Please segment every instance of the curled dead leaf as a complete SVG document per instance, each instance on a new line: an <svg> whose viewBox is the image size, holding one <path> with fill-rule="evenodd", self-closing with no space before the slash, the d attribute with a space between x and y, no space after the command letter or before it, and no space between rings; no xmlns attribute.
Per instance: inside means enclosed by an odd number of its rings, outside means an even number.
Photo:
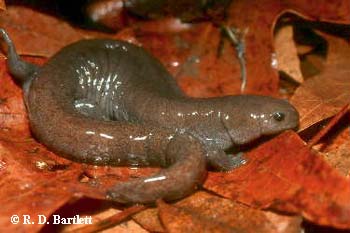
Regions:
<svg viewBox="0 0 350 233"><path fill-rule="evenodd" d="M325 34L322 35L327 39L329 45L328 50L327 62L324 71L320 74L305 81L296 91L294 95L291 99L291 103L295 106L300 114L300 125L299 130L301 131L318 122L334 115L344 106L350 103L350 58L350 44L341 38Z"/></svg>

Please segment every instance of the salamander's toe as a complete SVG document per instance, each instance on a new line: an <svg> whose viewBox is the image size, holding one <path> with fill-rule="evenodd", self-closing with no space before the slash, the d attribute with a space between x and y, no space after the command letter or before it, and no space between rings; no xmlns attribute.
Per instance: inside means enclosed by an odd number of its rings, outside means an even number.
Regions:
<svg viewBox="0 0 350 233"><path fill-rule="evenodd" d="M241 166L247 162L246 157L245 159L242 152L241 152L236 155L233 155L227 154L222 150L212 150L214 151L209 151L207 155L208 157L208 163L211 168L218 171L229 171Z"/></svg>

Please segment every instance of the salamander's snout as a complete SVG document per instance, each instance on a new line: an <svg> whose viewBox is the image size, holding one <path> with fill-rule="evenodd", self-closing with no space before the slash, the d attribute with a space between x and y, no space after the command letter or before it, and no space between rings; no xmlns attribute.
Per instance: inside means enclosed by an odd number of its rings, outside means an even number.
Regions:
<svg viewBox="0 0 350 233"><path fill-rule="evenodd" d="M297 129L299 122L299 114L295 107L288 102L284 100L274 99L273 101L269 102L269 104L266 108L265 117L261 119L261 129L263 135L268 135L278 133L284 130L291 129Z"/></svg>
<svg viewBox="0 0 350 233"><path fill-rule="evenodd" d="M277 111L273 113L272 112L272 117L276 124L282 123L281 124L282 126L280 127L284 127L286 129L295 129L298 127L299 119L299 115L296 109L291 105L289 105L287 110L283 111Z"/></svg>

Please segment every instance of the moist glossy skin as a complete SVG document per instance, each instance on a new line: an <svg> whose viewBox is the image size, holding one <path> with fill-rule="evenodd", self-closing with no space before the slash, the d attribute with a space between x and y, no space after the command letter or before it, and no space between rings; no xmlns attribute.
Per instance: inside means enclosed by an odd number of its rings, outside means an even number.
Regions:
<svg viewBox="0 0 350 233"><path fill-rule="evenodd" d="M159 62L141 48L125 42L110 40L84 40L64 48L42 67L33 71L27 78L19 77L24 80L25 96L32 132L46 146L70 159L81 162L100 165L104 164L134 166L160 166L167 167L154 176L118 184L108 192L108 197L118 202L127 203L150 203L159 198L174 200L189 194L204 180L206 163L219 170L229 170L238 165L233 156L227 154L223 151L237 145L245 144L263 135L274 134L286 129L295 128L298 124L298 113L289 103L274 98L258 96L232 96L204 99L186 97L166 70ZM10 70L16 70L16 63L10 64Z"/></svg>

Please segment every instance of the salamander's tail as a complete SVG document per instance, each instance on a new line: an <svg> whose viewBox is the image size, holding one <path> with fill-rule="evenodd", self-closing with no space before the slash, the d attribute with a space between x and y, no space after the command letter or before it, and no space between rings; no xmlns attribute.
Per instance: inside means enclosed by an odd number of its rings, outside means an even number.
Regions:
<svg viewBox="0 0 350 233"><path fill-rule="evenodd" d="M33 76L37 71L39 67L33 64L26 62L21 59L17 53L14 45L12 41L5 30L1 28L0 29L0 35L7 46L7 65L11 74L20 82L24 85L31 80Z"/></svg>
<svg viewBox="0 0 350 233"><path fill-rule="evenodd" d="M169 168L163 169L158 173L149 177L135 179L127 182L119 183L112 188L107 193L107 198L114 201L127 204L134 203L140 203L144 204L153 203L158 199L162 199L168 201L174 200L185 197L198 188L198 187L204 180L206 172L206 158L205 153L200 142L191 136L181 135L176 135L170 142L167 149L167 160L172 164Z"/></svg>

